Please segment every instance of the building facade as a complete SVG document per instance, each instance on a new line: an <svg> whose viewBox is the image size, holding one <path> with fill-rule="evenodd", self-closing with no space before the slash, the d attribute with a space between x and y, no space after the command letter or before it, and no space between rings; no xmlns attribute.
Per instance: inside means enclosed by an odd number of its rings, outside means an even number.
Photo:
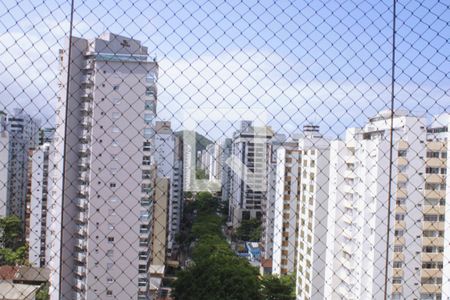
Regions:
<svg viewBox="0 0 450 300"><path fill-rule="evenodd" d="M422 299L420 288L421 282L422 254L423 190L425 186L424 165L424 158L426 154L426 120L398 110L392 118L392 154L390 149L391 111L385 111L370 119L368 123L362 128L347 130L345 141L335 141L331 142L330 159L329 211L325 278L323 279L325 299L378 299L387 294L390 299ZM322 285L318 283L312 287L314 293L322 290ZM393 164L390 164L391 153ZM386 276L388 280L387 286L385 282Z"/></svg>
<svg viewBox="0 0 450 300"><path fill-rule="evenodd" d="M35 148L38 142L39 121L35 120L22 109L15 109L13 115L9 116L7 125L9 134L8 184L7 215L17 215L24 223L25 220L27 195L29 179L29 172L30 150Z"/></svg>
<svg viewBox="0 0 450 300"><path fill-rule="evenodd" d="M0 111L0 217L3 217L7 215L7 206L8 184L8 180L9 142L9 136L6 124L7 120L7 116L5 112Z"/></svg>
<svg viewBox="0 0 450 300"><path fill-rule="evenodd" d="M269 157L269 142L273 136L271 128L263 126L258 127L253 125L251 121L242 121L240 130L234 134L232 145L232 156L230 161L230 165L232 172L230 190L229 213L229 219L233 227L236 228L242 220L255 219L262 219L262 209L265 205L266 201L267 183L267 164Z"/></svg>
<svg viewBox="0 0 450 300"><path fill-rule="evenodd" d="M48 194L48 178L49 156L50 144L45 143L33 151L31 162L31 181L30 196L29 219L27 239L28 245L28 252L29 263L35 267L46 267L47 264L46 259L47 244L46 240L47 232L47 214L48 208L47 204Z"/></svg>
<svg viewBox="0 0 450 300"><path fill-rule="evenodd" d="M65 49L60 51L61 88L57 103L57 114L54 150L51 155L49 193L50 218L48 252L51 274L50 299L148 299L148 274L149 256L140 254L149 250L149 241L151 237L149 212L153 194L151 172L153 163L151 146L154 138L154 120L156 112L156 81L158 73L158 63L149 60L148 49L139 41L107 32L94 40L73 37Z"/></svg>

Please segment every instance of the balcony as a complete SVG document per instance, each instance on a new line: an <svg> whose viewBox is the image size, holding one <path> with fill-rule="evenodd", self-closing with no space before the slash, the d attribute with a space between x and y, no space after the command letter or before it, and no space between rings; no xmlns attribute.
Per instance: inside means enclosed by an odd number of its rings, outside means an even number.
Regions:
<svg viewBox="0 0 450 300"><path fill-rule="evenodd" d="M83 66L83 70L89 70L94 68L95 66L95 65L94 61L90 60L87 60Z"/></svg>
<svg viewBox="0 0 450 300"><path fill-rule="evenodd" d="M75 269L75 273L80 276L83 276L83 278L86 274L86 268L82 266L76 266Z"/></svg>
<svg viewBox="0 0 450 300"><path fill-rule="evenodd" d="M83 144L80 150L80 156L83 157L88 157L90 154L90 147L86 146L88 145Z"/></svg>
<svg viewBox="0 0 450 300"><path fill-rule="evenodd" d="M83 128L86 129L90 129L92 125L91 126L91 122L90 118L85 118L84 120L83 118L82 124L81 122Z"/></svg>
<svg viewBox="0 0 450 300"><path fill-rule="evenodd" d="M84 114L91 114L92 110L91 105L90 103L83 103L81 106L81 112Z"/></svg>
<svg viewBox="0 0 450 300"><path fill-rule="evenodd" d="M86 261L86 253L84 252L75 252L75 258L78 262L85 263Z"/></svg>
<svg viewBox="0 0 450 300"><path fill-rule="evenodd" d="M77 198L75 203L77 204L75 205L81 209L86 209L87 207L88 202L87 202L86 198Z"/></svg>
<svg viewBox="0 0 450 300"><path fill-rule="evenodd" d="M87 247L87 243L85 239L83 238L78 238L76 242L75 246L79 249L85 250Z"/></svg>
<svg viewBox="0 0 450 300"><path fill-rule="evenodd" d="M83 84L89 85L93 84L92 76L90 75L84 75L83 77L82 75L81 82Z"/></svg>
<svg viewBox="0 0 450 300"><path fill-rule="evenodd" d="M86 223L87 221L87 214L83 212L79 212L77 216L76 217L76 221L80 222L81 223Z"/></svg>
<svg viewBox="0 0 450 300"><path fill-rule="evenodd" d="M87 231L86 226L81 225L77 225L77 234L80 236L85 237L87 233Z"/></svg>

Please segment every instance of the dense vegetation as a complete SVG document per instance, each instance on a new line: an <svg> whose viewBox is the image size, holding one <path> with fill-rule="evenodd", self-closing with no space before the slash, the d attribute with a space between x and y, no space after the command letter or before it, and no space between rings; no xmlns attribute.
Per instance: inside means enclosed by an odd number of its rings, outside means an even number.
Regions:
<svg viewBox="0 0 450 300"><path fill-rule="evenodd" d="M0 218L0 265L7 265L26 264L27 246L24 244L22 224L20 220L17 216L8 216Z"/></svg>
<svg viewBox="0 0 450 300"><path fill-rule="evenodd" d="M195 202L185 205L184 231L180 234L179 241L183 243L185 249L191 249L190 254L192 261L186 269L177 273L178 277L174 284L173 295L175 299L184 300L223 300L227 299L240 300L248 299L263 300L292 300L293 286L285 280L277 277L260 277L258 270L250 265L247 260L237 257L228 244L222 232L222 226L225 221L225 217L219 213L220 209L219 201L207 192L197 193Z"/></svg>

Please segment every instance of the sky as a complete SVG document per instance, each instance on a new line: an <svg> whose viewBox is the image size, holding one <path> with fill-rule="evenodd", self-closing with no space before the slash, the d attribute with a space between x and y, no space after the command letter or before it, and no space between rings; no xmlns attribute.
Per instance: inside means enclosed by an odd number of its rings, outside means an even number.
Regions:
<svg viewBox="0 0 450 300"><path fill-rule="evenodd" d="M223 119L212 118L202 120L197 131L215 139L230 135L239 125L239 117L245 118L247 111L263 111L268 123L278 132L289 134L300 131L304 123L320 124L323 134L333 138L341 135L348 126L361 126L379 111L390 107L391 94L392 40L392 1L258 1L246 0L218 1L150 1L146 0L88 1L75 0L73 35L92 38L105 31L109 31L141 40L159 64L158 95L158 119L171 120L175 129L183 129L183 121L197 110L216 110ZM21 1L3 0L0 6L0 108L11 112L14 107L24 107L27 112L52 124L57 87L57 54L69 32L70 2L60 0L34 1ZM397 16L395 83L395 107L407 109L418 115L426 115L450 112L450 42L450 4L447 0L407 1L398 1Z"/></svg>

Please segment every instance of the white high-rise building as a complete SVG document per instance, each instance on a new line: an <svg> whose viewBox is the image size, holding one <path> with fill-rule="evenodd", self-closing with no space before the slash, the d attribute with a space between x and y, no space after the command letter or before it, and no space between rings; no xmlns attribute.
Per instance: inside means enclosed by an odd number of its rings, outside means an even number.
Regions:
<svg viewBox="0 0 450 300"><path fill-rule="evenodd" d="M260 243L261 251L261 273L272 273L272 264L274 227L275 207L277 177L276 173L277 167L277 151L284 146L298 148L298 144L292 141L286 142L286 136L282 134L275 134L269 144L269 156L267 167L267 193L265 206L263 210L262 226L262 234Z"/></svg>
<svg viewBox="0 0 450 300"><path fill-rule="evenodd" d="M147 176L152 168L152 147L154 136L154 121L156 110L156 80L158 73L158 63L149 60L148 49L137 40L110 33L106 33L92 40L73 37L66 49L60 51L61 72L60 91L58 99L55 141L50 162L48 229L48 260L51 271L49 292L52 299L148 299L148 278L150 226L149 205L154 195L152 178Z"/></svg>
<svg viewBox="0 0 450 300"><path fill-rule="evenodd" d="M7 116L4 112L0 111L0 217L4 217L7 213L8 177L8 171L9 149L9 136L6 125Z"/></svg>
<svg viewBox="0 0 450 300"><path fill-rule="evenodd" d="M393 121L393 137L391 194L389 194L390 152L390 135L391 115L390 111L385 111L370 119L362 129L348 129L345 141L332 141L330 153L330 169L327 234L326 268L322 282L312 283L308 289L316 299L383 299L386 292L388 299L421 299L421 292L422 246L423 192L425 186L424 161L427 137L426 120L401 111L394 112ZM389 279L385 285L385 275Z"/></svg>
<svg viewBox="0 0 450 300"><path fill-rule="evenodd" d="M232 145L232 158L236 159L239 166L232 171L230 191L231 193L229 204L229 218L234 228L238 227L242 220L255 219L262 219L262 210L266 203L267 183L267 163L270 156L269 143L273 135L272 129L268 127L253 126L252 122L248 121L242 121L240 130L234 134Z"/></svg>
<svg viewBox="0 0 450 300"><path fill-rule="evenodd" d="M221 159L222 155L222 149L220 144L219 143L215 143L207 146L208 151L209 155L208 171L209 181L215 181L219 182L221 181L222 171Z"/></svg>
<svg viewBox="0 0 450 300"><path fill-rule="evenodd" d="M9 155L8 178L7 215L17 215L23 222L25 221L27 188L29 179L29 160L30 150L36 146L38 141L39 122L26 113L23 109L15 109L13 115L8 117L8 121L7 125L9 134Z"/></svg>
<svg viewBox="0 0 450 300"><path fill-rule="evenodd" d="M315 125L305 125L302 136L298 137L294 143L285 145L278 150L277 157L277 176L276 187L274 232L273 245L273 273L278 275L297 274L297 289L302 292L297 295L302 299L314 298L309 289L310 282L316 282L318 277L323 276L325 262L324 257L326 245L326 231L328 188L329 144L328 140L322 137L319 131L319 127Z"/></svg>
<svg viewBox="0 0 450 300"><path fill-rule="evenodd" d="M169 191L167 196L169 201L168 205L167 230L167 248L169 257L175 246L175 235L180 231L183 189L182 188L182 169L181 148L180 139L176 137L171 128L171 123L168 121L157 121L155 127L155 150L156 176L159 178L167 178L169 186Z"/></svg>
<svg viewBox="0 0 450 300"><path fill-rule="evenodd" d="M232 140L229 138L227 138L222 141L221 145L222 149L221 156L221 169L222 167L221 174L221 198L224 203L228 203L230 196L230 190L232 171L231 169L226 162L227 160L231 155L232 145Z"/></svg>
<svg viewBox="0 0 450 300"><path fill-rule="evenodd" d="M47 214L48 208L47 204L48 194L48 171L49 153L50 145L47 143L38 147L33 153L31 160L31 176L30 196L31 194L30 205L29 225L27 240L29 248L28 249L29 253L28 254L30 264L35 267L46 267L46 246Z"/></svg>

